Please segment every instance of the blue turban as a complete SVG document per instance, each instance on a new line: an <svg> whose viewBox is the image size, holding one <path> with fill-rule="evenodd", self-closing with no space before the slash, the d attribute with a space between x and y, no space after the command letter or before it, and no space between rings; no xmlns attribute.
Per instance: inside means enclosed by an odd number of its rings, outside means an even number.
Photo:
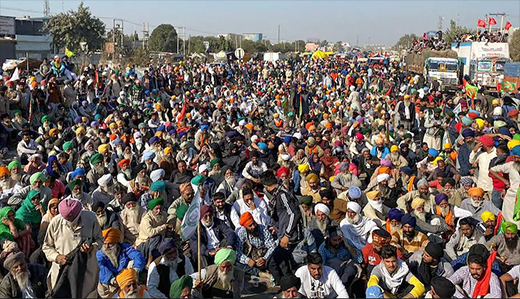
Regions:
<svg viewBox="0 0 520 299"><path fill-rule="evenodd" d="M86 174L84 169L80 168L78 168L72 172L71 177L73 179L77 177L78 176L84 176Z"/></svg>
<svg viewBox="0 0 520 299"><path fill-rule="evenodd" d="M349 188L348 192L348 196L352 199L357 199L361 197L362 193L360 188L356 186L352 186L354 187Z"/></svg>
<svg viewBox="0 0 520 299"><path fill-rule="evenodd" d="M338 168L339 168L339 170L343 172L343 171L348 170L349 166L349 163L345 162L341 162Z"/></svg>
<svg viewBox="0 0 520 299"><path fill-rule="evenodd" d="M411 175L412 173L412 169L410 167L406 166L402 167L399 169L407 175Z"/></svg>
<svg viewBox="0 0 520 299"><path fill-rule="evenodd" d="M462 131L462 136L463 138L470 137L474 137L475 134L473 130L468 128L467 128Z"/></svg>
<svg viewBox="0 0 520 299"><path fill-rule="evenodd" d="M143 154L145 160L152 159L155 157L155 153L151 152L146 152L145 154L144 152L144 156Z"/></svg>
<svg viewBox="0 0 520 299"><path fill-rule="evenodd" d="M403 226L407 224L413 227L417 226L416 225L416 218L408 214L402 216L401 222Z"/></svg>
<svg viewBox="0 0 520 299"><path fill-rule="evenodd" d="M149 139L149 144L152 145L157 142L159 142L159 138L156 136L152 137Z"/></svg>
<svg viewBox="0 0 520 299"><path fill-rule="evenodd" d="M184 131L178 134L178 138L180 139L184 136L188 134Z"/></svg>
<svg viewBox="0 0 520 299"><path fill-rule="evenodd" d="M366 289L366 298L384 298L382 289L378 286L371 286Z"/></svg>
<svg viewBox="0 0 520 299"><path fill-rule="evenodd" d="M516 145L518 146L513 147L511 151L513 155L520 156L520 145Z"/></svg>
<svg viewBox="0 0 520 299"><path fill-rule="evenodd" d="M267 151L268 149L268 145L266 143L262 142L258 143L258 145L259 149L263 151Z"/></svg>
<svg viewBox="0 0 520 299"><path fill-rule="evenodd" d="M463 124L468 126L472 124L473 121L468 116L464 116L463 118L462 116L462 122Z"/></svg>
<svg viewBox="0 0 520 299"><path fill-rule="evenodd" d="M510 133L508 128L506 127L500 127L497 131L498 134L506 135L507 136L512 137L512 134Z"/></svg>
<svg viewBox="0 0 520 299"><path fill-rule="evenodd" d="M404 215L404 213L400 210L396 208L393 208L388 211L388 219L391 220L395 220L399 222L401 222L402 218Z"/></svg>
<svg viewBox="0 0 520 299"><path fill-rule="evenodd" d="M284 143L290 143L292 139L292 137L290 136L286 136L284 139Z"/></svg>
<svg viewBox="0 0 520 299"><path fill-rule="evenodd" d="M166 183L162 180L159 180L151 184L150 189L155 192L161 192L165 191L166 187Z"/></svg>
<svg viewBox="0 0 520 299"><path fill-rule="evenodd" d="M162 125L158 127L157 130L157 131L161 131L164 132L165 128L165 127L166 126Z"/></svg>
<svg viewBox="0 0 520 299"><path fill-rule="evenodd" d="M431 148L428 150L428 154L434 157L437 157L439 153L436 149Z"/></svg>
<svg viewBox="0 0 520 299"><path fill-rule="evenodd" d="M202 130L207 130L209 126L207 125L203 125L199 128Z"/></svg>
<svg viewBox="0 0 520 299"><path fill-rule="evenodd" d="M444 200L448 200L448 196L447 195L442 193L439 193L435 195L435 201L437 205L441 205L439 204Z"/></svg>
<svg viewBox="0 0 520 299"><path fill-rule="evenodd" d="M172 238L165 238L159 245L158 250L161 255L163 255L170 250L177 247L174 239Z"/></svg>

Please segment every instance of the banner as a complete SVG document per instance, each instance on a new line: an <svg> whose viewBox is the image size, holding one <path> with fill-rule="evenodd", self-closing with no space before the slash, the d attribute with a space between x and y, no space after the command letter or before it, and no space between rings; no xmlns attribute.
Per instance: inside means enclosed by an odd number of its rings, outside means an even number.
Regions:
<svg viewBox="0 0 520 299"><path fill-rule="evenodd" d="M504 92L514 92L512 91L516 90L516 83L515 83L508 81L503 81L501 84L501 91Z"/></svg>
<svg viewBox="0 0 520 299"><path fill-rule="evenodd" d="M477 27L480 27L485 28L487 26L485 21L481 19L479 19L477 23Z"/></svg>
<svg viewBox="0 0 520 299"><path fill-rule="evenodd" d="M181 228L181 237L183 240L187 240L196 232L197 228L200 218L200 204L201 200L200 197L200 193L197 189L197 192L194 197L182 221Z"/></svg>

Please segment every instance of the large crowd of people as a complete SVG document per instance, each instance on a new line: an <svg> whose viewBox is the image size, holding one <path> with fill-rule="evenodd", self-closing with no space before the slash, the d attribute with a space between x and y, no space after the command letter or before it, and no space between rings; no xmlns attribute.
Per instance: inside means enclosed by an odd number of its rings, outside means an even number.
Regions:
<svg viewBox="0 0 520 299"><path fill-rule="evenodd" d="M46 62L35 72L0 78L0 145L4 163L0 167L0 227L1 297L22 298L48 297L65 298L237 298L261 289L260 285L279 288L282 298L381 298L520 297L517 284L520 277L519 225L520 143L518 100L514 94L492 95L481 89L473 101L461 90L454 94L444 92L441 85L427 86L422 76L403 73L398 63L372 64L332 56L324 60L301 58L273 62L254 61L217 64L189 62L147 66L141 74L134 66L89 65L75 68L67 58Z"/></svg>

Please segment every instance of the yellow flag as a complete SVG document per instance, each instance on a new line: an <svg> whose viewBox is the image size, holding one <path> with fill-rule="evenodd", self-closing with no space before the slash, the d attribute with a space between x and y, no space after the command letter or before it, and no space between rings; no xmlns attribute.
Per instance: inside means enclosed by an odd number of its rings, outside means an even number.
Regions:
<svg viewBox="0 0 520 299"><path fill-rule="evenodd" d="M65 55L69 57L71 57L75 56L74 52L70 51L66 46L65 51Z"/></svg>

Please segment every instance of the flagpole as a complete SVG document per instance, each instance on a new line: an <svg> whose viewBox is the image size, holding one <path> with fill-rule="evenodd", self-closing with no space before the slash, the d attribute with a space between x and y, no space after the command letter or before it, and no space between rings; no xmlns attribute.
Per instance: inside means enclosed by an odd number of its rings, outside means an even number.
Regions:
<svg viewBox="0 0 520 299"><path fill-rule="evenodd" d="M198 274L199 280L202 280L201 275L201 232L200 225L200 221L199 219L197 226L197 232L198 236L197 240L198 252Z"/></svg>

